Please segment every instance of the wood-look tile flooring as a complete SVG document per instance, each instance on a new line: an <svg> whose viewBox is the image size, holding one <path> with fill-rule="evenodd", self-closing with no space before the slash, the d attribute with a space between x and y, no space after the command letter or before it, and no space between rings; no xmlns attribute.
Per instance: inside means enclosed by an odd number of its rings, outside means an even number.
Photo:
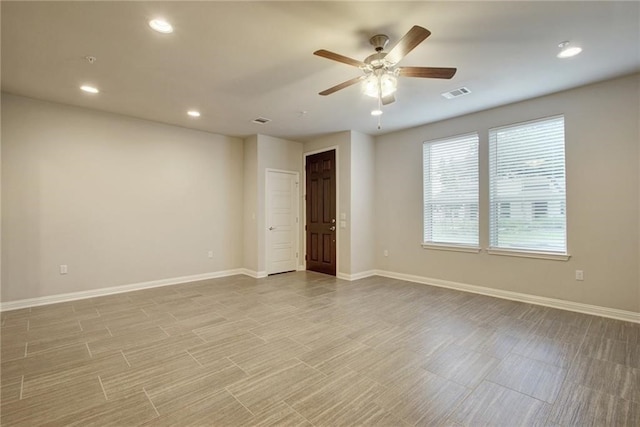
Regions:
<svg viewBox="0 0 640 427"><path fill-rule="evenodd" d="M461 425L640 426L640 325L379 277L349 282L318 274L299 272L258 279L236 276L1 313L1 425L65 425L350 426Z"/></svg>

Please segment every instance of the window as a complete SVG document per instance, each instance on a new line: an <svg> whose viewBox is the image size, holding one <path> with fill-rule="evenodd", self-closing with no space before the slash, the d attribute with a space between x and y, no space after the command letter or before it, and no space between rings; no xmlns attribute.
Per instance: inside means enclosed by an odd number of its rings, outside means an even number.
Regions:
<svg viewBox="0 0 640 427"><path fill-rule="evenodd" d="M498 205L499 210L499 214L500 218L510 218L511 214L511 206L509 202L503 202Z"/></svg>
<svg viewBox="0 0 640 427"><path fill-rule="evenodd" d="M560 116L490 130L489 135L490 177L490 246L495 249L518 250L566 254L566 212L564 117Z"/></svg>
<svg viewBox="0 0 640 427"><path fill-rule="evenodd" d="M547 217L548 211L548 202L544 201L540 202L533 202L532 207L533 217L534 219L538 219Z"/></svg>
<svg viewBox="0 0 640 427"><path fill-rule="evenodd" d="M423 144L424 198L424 235L423 240L425 244L456 245L478 247L478 236L478 134L468 134L449 138L427 142Z"/></svg>

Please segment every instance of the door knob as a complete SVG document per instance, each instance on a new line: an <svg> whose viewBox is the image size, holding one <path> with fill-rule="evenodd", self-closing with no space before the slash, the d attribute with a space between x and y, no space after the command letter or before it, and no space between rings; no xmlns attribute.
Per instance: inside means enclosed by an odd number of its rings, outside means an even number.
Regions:
<svg viewBox="0 0 640 427"><path fill-rule="evenodd" d="M330 231L335 231L336 229L336 227L334 226L332 226L330 227L329 228Z"/></svg>
<svg viewBox="0 0 640 427"><path fill-rule="evenodd" d="M276 229L276 227L271 227L273 226L269 227L270 232L271 231Z"/></svg>

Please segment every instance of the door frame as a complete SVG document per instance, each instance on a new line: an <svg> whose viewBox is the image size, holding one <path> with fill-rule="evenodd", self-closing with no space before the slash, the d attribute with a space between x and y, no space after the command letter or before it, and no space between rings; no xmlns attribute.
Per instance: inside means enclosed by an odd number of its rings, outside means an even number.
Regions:
<svg viewBox="0 0 640 427"><path fill-rule="evenodd" d="M270 211L269 191L269 173L271 172L282 173L295 176L297 189L296 196L296 206L294 207L297 220L295 231L294 243L296 248L296 252L298 255L296 265L296 270L299 270L301 253L300 246L300 231L301 227L300 214L300 205L301 201L300 188L300 174L296 171L285 170L270 168L265 168L265 189L264 198L265 206L264 229L265 270L266 275L269 275L269 265L270 260L268 223Z"/></svg>
<svg viewBox="0 0 640 427"><path fill-rule="evenodd" d="M341 230L339 226L340 222L340 194L339 150L339 146L331 146L303 153L302 166L304 184L303 189L302 205L303 207L302 218L304 218L303 224L306 228L306 161L308 156L330 151L335 150L336 191L335 195L336 199L336 268L336 278L338 278L340 274L339 265L340 267L340 238ZM305 256L306 254L307 246L307 234L305 229L303 227L303 245ZM303 271L307 269L306 256L302 260Z"/></svg>

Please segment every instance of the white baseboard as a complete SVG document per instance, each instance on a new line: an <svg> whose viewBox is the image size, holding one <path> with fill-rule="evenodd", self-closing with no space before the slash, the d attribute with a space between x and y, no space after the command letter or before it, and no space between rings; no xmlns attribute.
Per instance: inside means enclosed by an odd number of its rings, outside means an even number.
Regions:
<svg viewBox="0 0 640 427"><path fill-rule="evenodd" d="M352 281L374 276L379 276L468 292L566 310L632 322L640 324L640 313L574 302L509 291L419 276L381 270L371 270L350 275L345 273L338 273L337 278ZM120 286L34 298L5 302L0 302L0 312L45 305L139 290L243 274L255 278L262 278L268 276L265 271L258 272L247 269L236 269L172 278L158 280Z"/></svg>
<svg viewBox="0 0 640 427"><path fill-rule="evenodd" d="M240 273L257 279L267 277L267 272L265 271L261 271L259 272L257 271L244 268L240 268L242 269L239 269Z"/></svg>
<svg viewBox="0 0 640 427"><path fill-rule="evenodd" d="M522 302L554 308L577 312L620 320L637 323L640 323L640 313L598 306L527 294L484 287L473 285L419 276L380 270L376 270L375 274L379 276L457 290Z"/></svg>
<svg viewBox="0 0 640 427"><path fill-rule="evenodd" d="M210 279L225 277L242 274L247 274L241 269L229 270L200 274L144 282L133 284L83 291L34 298L5 302L0 303L0 312L45 305L109 295L132 291L173 285Z"/></svg>
<svg viewBox="0 0 640 427"><path fill-rule="evenodd" d="M298 271L305 271L306 269L306 267L303 263L302 265L298 265L297 270Z"/></svg>
<svg viewBox="0 0 640 427"><path fill-rule="evenodd" d="M370 270L366 271L353 274L339 273L337 274L337 278L344 280L352 281L370 277L374 276L377 274L376 270Z"/></svg>

